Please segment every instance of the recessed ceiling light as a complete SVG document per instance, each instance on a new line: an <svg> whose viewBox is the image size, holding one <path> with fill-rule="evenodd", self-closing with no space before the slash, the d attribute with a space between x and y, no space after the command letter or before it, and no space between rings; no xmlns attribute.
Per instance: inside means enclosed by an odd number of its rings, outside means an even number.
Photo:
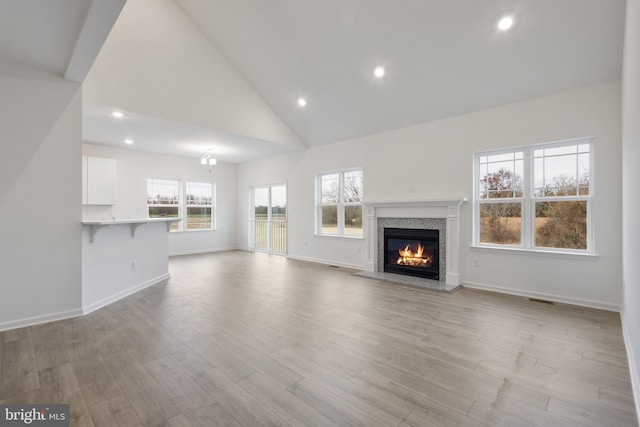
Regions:
<svg viewBox="0 0 640 427"><path fill-rule="evenodd" d="M385 74L385 70L384 68L379 66L374 69L374 73L375 77L380 78L382 78Z"/></svg>
<svg viewBox="0 0 640 427"><path fill-rule="evenodd" d="M111 113L113 117L120 118L124 117L124 114L122 112L118 111L114 111Z"/></svg>
<svg viewBox="0 0 640 427"><path fill-rule="evenodd" d="M300 107L304 107L308 104L307 103L306 99L301 97L302 98L299 98L297 102Z"/></svg>
<svg viewBox="0 0 640 427"><path fill-rule="evenodd" d="M135 142L131 139L125 139L124 142L129 145L133 144Z"/></svg>
<svg viewBox="0 0 640 427"><path fill-rule="evenodd" d="M498 29L501 31L505 31L511 28L513 24L513 18L510 16L506 16L502 18L501 18L497 25Z"/></svg>

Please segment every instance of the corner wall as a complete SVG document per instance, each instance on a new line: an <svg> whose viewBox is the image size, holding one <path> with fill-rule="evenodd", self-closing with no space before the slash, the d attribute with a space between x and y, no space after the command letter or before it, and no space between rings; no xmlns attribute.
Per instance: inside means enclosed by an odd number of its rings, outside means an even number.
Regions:
<svg viewBox="0 0 640 427"><path fill-rule="evenodd" d="M2 122L0 129L0 182L0 244L0 330L9 329L79 315L81 311L81 168L79 160L81 153L81 86L46 72L0 60L0 115Z"/></svg>
<svg viewBox="0 0 640 427"><path fill-rule="evenodd" d="M594 137L595 165L595 236L597 257L546 255L472 248L472 203L463 204L461 215L461 240L460 275L464 285L614 310L620 309L622 289L621 234L621 188L620 81L603 84L433 122L312 148L305 151L242 164L238 168L238 212L240 221L246 219L249 186L288 182L289 257L364 269L365 240L318 236L314 234L314 184L316 173L362 166L364 177L364 197L366 201L432 200L472 198L473 180L473 152L584 137ZM242 224L238 230L238 244L247 248L247 228ZM474 267L477 258L479 267Z"/></svg>
<svg viewBox="0 0 640 427"><path fill-rule="evenodd" d="M636 405L636 413L640 415L640 262L640 224L638 220L640 209L640 192L637 187L640 182L640 169L637 164L640 160L640 0L627 0L623 80L623 142L622 146L623 170L623 274L624 282L622 320Z"/></svg>

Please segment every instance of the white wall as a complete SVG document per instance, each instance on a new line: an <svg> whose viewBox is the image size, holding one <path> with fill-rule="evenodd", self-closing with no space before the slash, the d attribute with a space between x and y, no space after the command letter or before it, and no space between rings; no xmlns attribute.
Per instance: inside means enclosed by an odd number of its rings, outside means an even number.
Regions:
<svg viewBox="0 0 640 427"><path fill-rule="evenodd" d="M80 313L81 299L81 180L81 166L78 160L81 154L81 92L79 84L63 81L61 77L0 60L0 144L2 151L0 158L0 240L0 330L76 315Z"/></svg>
<svg viewBox="0 0 640 427"><path fill-rule="evenodd" d="M636 412L640 415L640 256L640 225L638 220L640 209L640 192L638 188L640 181L640 169L637 164L640 160L640 0L627 0L625 44L623 79L623 142L622 146L623 166L623 254L624 287L622 319L636 403Z"/></svg>
<svg viewBox="0 0 640 427"><path fill-rule="evenodd" d="M162 223L140 225L136 228L133 237L130 224L115 225L95 230L93 240L90 239L91 231L89 226L84 226L82 236L82 307L85 314L109 304L169 277L168 242L167 223Z"/></svg>
<svg viewBox="0 0 640 427"><path fill-rule="evenodd" d="M247 195L249 186L275 182L289 182L289 254L293 257L362 268L364 264L364 241L314 236L314 178L318 172L357 167L364 168L365 200L415 200L472 197L472 159L475 151L591 136L595 137L595 235L598 257L546 256L472 249L472 221L470 203L462 208L461 229L463 249L461 256L461 280L468 285L618 310L621 300L621 184L620 82L605 84L451 118L310 149L306 151L243 164L238 167L238 212L243 216L247 211ZM246 227L240 226L238 244L244 248L247 244ZM480 267L472 267L476 258Z"/></svg>
<svg viewBox="0 0 640 427"><path fill-rule="evenodd" d="M85 143L82 147L82 155L117 159L116 179L116 204L112 207L83 207L83 216L87 219L109 219L111 214L118 219L147 218L147 178L179 179L185 181L208 182L214 183L216 188L216 219L217 229L210 231L171 232L169 236L169 254L172 255L232 249L236 248L236 164L219 162L211 173L199 163L200 159L149 153Z"/></svg>

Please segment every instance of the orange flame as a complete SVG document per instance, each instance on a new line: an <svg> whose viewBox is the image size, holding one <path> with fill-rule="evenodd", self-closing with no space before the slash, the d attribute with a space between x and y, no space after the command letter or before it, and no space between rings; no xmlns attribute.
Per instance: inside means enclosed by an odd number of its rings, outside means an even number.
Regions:
<svg viewBox="0 0 640 427"><path fill-rule="evenodd" d="M426 266L432 264L432 256L423 257L424 250L424 246L422 244L418 244L417 249L415 253L410 249L410 245L408 243L403 250L402 248L398 251L400 256L397 261L397 265L418 266Z"/></svg>

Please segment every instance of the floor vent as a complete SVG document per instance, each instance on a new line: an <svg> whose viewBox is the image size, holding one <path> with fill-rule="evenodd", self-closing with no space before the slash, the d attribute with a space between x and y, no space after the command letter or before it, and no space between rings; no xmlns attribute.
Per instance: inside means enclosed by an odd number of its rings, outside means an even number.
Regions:
<svg viewBox="0 0 640 427"><path fill-rule="evenodd" d="M534 298L529 298L529 300L535 302L548 304L553 305L555 305L555 302L551 301Z"/></svg>

